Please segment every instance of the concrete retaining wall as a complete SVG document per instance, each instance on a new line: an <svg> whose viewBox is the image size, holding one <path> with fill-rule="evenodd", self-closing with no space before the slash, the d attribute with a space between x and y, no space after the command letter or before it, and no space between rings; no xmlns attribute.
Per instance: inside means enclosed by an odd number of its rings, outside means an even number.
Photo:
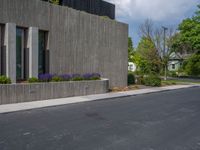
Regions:
<svg viewBox="0 0 200 150"><path fill-rule="evenodd" d="M94 94L99 94L108 92L109 85L109 81L106 79L102 80L88 81L74 81L53 83L53 82L48 83L44 83L24 84L16 84L4 85L0 84L0 104L7 104L25 102L40 100L44 100L58 98L63 98L67 97L78 96Z"/></svg>

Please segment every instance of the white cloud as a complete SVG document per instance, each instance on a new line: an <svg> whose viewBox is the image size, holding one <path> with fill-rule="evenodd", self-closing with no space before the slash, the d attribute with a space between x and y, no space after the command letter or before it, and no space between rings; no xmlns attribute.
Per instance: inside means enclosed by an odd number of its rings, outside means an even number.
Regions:
<svg viewBox="0 0 200 150"><path fill-rule="evenodd" d="M149 18L155 21L165 21L168 19L170 19L170 21L176 20L178 18L183 18L185 13L189 12L188 11L199 3L199 0L105 0L107 1L115 4L116 6L116 13L118 17L123 18L121 17L133 20L142 20L148 18Z"/></svg>

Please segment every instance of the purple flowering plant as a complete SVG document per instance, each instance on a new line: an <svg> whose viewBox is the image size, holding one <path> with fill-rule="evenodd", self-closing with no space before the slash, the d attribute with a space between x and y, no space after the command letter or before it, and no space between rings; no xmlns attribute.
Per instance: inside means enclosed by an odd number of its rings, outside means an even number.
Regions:
<svg viewBox="0 0 200 150"><path fill-rule="evenodd" d="M42 82L50 82L55 75L56 74L51 74L47 73L45 74L39 74L38 77L39 81Z"/></svg>
<svg viewBox="0 0 200 150"><path fill-rule="evenodd" d="M101 76L99 73L94 73L78 74L63 74L59 75L55 74L46 73L44 74L39 74L38 77L38 81L41 82L50 82L54 81L52 82L58 81L56 82L63 81L74 81L89 80L100 80Z"/></svg>
<svg viewBox="0 0 200 150"><path fill-rule="evenodd" d="M80 81L84 80L83 76L80 74L72 74L72 79L70 80L75 81Z"/></svg>
<svg viewBox="0 0 200 150"><path fill-rule="evenodd" d="M72 77L72 75L68 74L62 74L64 75L60 75L61 79L64 81L70 81Z"/></svg>

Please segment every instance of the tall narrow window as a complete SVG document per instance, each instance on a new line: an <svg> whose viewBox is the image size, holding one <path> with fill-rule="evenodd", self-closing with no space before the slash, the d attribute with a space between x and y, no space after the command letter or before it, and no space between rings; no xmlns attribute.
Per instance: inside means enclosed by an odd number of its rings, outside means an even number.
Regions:
<svg viewBox="0 0 200 150"><path fill-rule="evenodd" d="M44 31L39 31L39 50L38 54L39 54L38 58L39 56L38 61L39 61L38 63L39 67L38 65L39 71L38 69L39 74L49 73L48 72L48 56L49 58L48 53L47 46L48 32Z"/></svg>
<svg viewBox="0 0 200 150"><path fill-rule="evenodd" d="M26 29L22 28L17 28L16 31L16 77L17 81L20 81L25 79L25 53L24 53L26 46L27 42L26 37L27 39L27 33Z"/></svg>
<svg viewBox="0 0 200 150"><path fill-rule="evenodd" d="M1 31L2 33L1 28L1 24L0 26L0 75L2 75L2 49L1 51L2 47L1 44L2 46L2 42L1 41L2 41L1 37L2 39L1 33L2 35Z"/></svg>
<svg viewBox="0 0 200 150"><path fill-rule="evenodd" d="M5 75L6 73L6 69L5 71L6 63L5 65L6 61L5 58L6 60L5 52L6 54L6 52L4 44L4 40L5 26L0 24L0 75Z"/></svg>

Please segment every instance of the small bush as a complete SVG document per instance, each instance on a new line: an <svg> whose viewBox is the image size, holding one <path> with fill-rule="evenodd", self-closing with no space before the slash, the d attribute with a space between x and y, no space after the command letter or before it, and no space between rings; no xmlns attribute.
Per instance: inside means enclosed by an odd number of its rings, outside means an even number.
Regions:
<svg viewBox="0 0 200 150"><path fill-rule="evenodd" d="M184 69L186 73L190 76L200 76L200 54L194 54L189 57L191 58L188 58L188 61L187 59L185 63L184 61Z"/></svg>
<svg viewBox="0 0 200 150"><path fill-rule="evenodd" d="M98 73L92 73L90 80L100 80L101 79L101 75Z"/></svg>
<svg viewBox="0 0 200 150"><path fill-rule="evenodd" d="M0 76L0 84L11 84L11 79L5 76Z"/></svg>
<svg viewBox="0 0 200 150"><path fill-rule="evenodd" d="M72 77L70 77L72 76L68 74L64 74L59 76L61 77L63 81L70 81Z"/></svg>
<svg viewBox="0 0 200 150"><path fill-rule="evenodd" d="M143 81L144 85L149 86L161 86L161 78L159 76L155 75L150 75L146 77L145 77Z"/></svg>
<svg viewBox="0 0 200 150"><path fill-rule="evenodd" d="M61 77L59 76L54 76L53 78L52 76L51 82L59 82L63 81Z"/></svg>
<svg viewBox="0 0 200 150"><path fill-rule="evenodd" d="M88 74L83 74L83 76L82 76L84 80L100 80L101 79L101 75L98 73L86 73Z"/></svg>
<svg viewBox="0 0 200 150"><path fill-rule="evenodd" d="M72 79L70 80L75 81L80 81L84 80L83 76L82 76L79 74L73 74L72 77Z"/></svg>
<svg viewBox="0 0 200 150"><path fill-rule="evenodd" d="M71 79L73 80L71 81L81 81L85 79L82 77L75 77Z"/></svg>
<svg viewBox="0 0 200 150"><path fill-rule="evenodd" d="M135 84L135 75L131 72L129 72L128 75L128 85Z"/></svg>
<svg viewBox="0 0 200 150"><path fill-rule="evenodd" d="M177 77L178 76L176 71L171 71L167 74L172 77Z"/></svg>
<svg viewBox="0 0 200 150"><path fill-rule="evenodd" d="M90 80L100 80L100 77L96 77L98 76L94 77L96 76L92 77L91 76Z"/></svg>
<svg viewBox="0 0 200 150"><path fill-rule="evenodd" d="M40 81L35 77L31 77L33 78L29 78L28 81L30 83L36 83Z"/></svg>
<svg viewBox="0 0 200 150"><path fill-rule="evenodd" d="M145 84L143 82L144 78L141 74L140 76L137 76L135 80L135 83L140 85L141 84Z"/></svg>
<svg viewBox="0 0 200 150"><path fill-rule="evenodd" d="M45 74L39 74L38 77L38 81L41 82L54 82L69 81L75 81L90 80L99 80L101 79L101 75L98 73L89 73L81 75L82 74L60 74L62 75L52 74L47 73Z"/></svg>
<svg viewBox="0 0 200 150"><path fill-rule="evenodd" d="M38 77L39 81L42 82L50 82L55 75L47 73L45 74L39 74Z"/></svg>

